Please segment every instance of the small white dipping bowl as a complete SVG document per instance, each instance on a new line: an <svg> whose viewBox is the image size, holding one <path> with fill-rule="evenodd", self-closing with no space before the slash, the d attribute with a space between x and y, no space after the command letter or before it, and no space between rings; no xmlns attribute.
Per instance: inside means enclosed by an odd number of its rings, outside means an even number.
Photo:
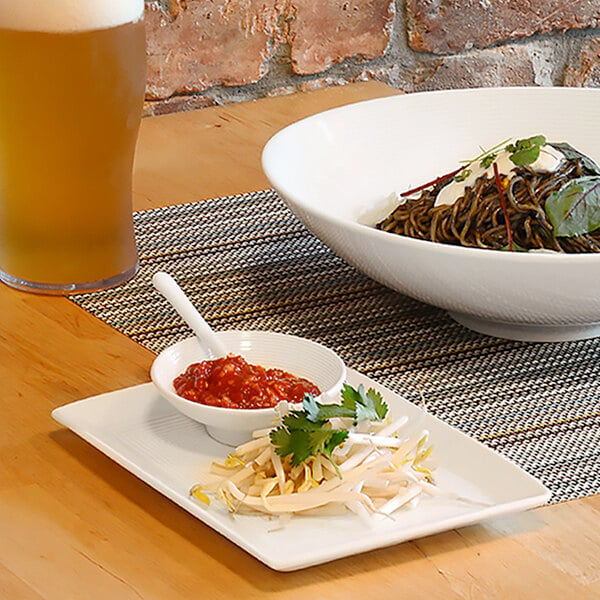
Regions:
<svg viewBox="0 0 600 600"><path fill-rule="evenodd" d="M346 378L346 367L338 355L329 348L305 338L272 332L252 330L230 330L216 333L231 354L243 356L249 363L268 368L278 368L313 382L323 392L318 400L325 403L335 401ZM203 348L197 338L186 339L167 348L158 355L151 368L151 379L162 396L176 409L187 416L205 425L209 435L219 442L234 446L250 439L252 431L270 426L276 417L275 408L255 409L235 409L210 406L187 400L177 395L173 386L174 379L185 371L190 364L216 358Z"/></svg>
<svg viewBox="0 0 600 600"><path fill-rule="evenodd" d="M507 252L452 246L400 236L375 229L374 225L395 207L389 195L415 187L456 168L461 160L468 159L510 137L526 137L541 133L554 142L567 142L600 163L600 90L587 88L490 88L416 93L358 103L324 112L293 124L276 134L266 145L261 163L271 184L305 225L337 254L359 270L388 287L422 301L446 309L455 320L476 331L500 337L532 341L560 341L600 336L600 254L552 254Z"/></svg>

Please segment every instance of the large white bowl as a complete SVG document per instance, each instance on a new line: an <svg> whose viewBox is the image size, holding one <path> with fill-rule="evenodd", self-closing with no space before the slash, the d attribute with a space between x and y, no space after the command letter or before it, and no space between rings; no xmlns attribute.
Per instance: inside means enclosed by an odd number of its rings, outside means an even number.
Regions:
<svg viewBox="0 0 600 600"><path fill-rule="evenodd" d="M363 102L325 112L297 122L277 133L263 150L263 168L268 179L295 214L335 252L365 274L399 292L449 311L452 317L465 326L490 335L528 341L556 341L600 336L600 255L569 255L503 252L451 246L408 238L374 229L373 225L393 208L388 196L394 191L401 192L455 169L459 161L469 158L507 138L544 134L551 141L566 141L600 163L600 90L573 88L498 88L443 91L411 94Z"/></svg>
<svg viewBox="0 0 600 600"><path fill-rule="evenodd" d="M320 401L326 403L336 399L346 378L346 368L340 357L329 348L308 339L274 332L251 330L230 330L216 333L230 353L243 356L248 362L268 368L278 368L309 380L321 390ZM173 382L190 364L214 358L194 337L172 345L158 355L151 368L151 378L161 395L183 414L205 425L210 436L221 442L235 446L250 439L252 431L270 426L276 418L276 409L233 409L205 405L182 398L176 394Z"/></svg>

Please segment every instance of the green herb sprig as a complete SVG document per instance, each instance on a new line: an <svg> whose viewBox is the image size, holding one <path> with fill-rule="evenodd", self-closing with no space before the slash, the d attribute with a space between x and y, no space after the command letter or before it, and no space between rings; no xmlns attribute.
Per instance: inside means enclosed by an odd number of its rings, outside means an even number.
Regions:
<svg viewBox="0 0 600 600"><path fill-rule="evenodd" d="M538 159L542 146L547 145L546 137L542 135L537 135L529 138L521 139L512 144L508 144L505 148L510 154L509 158L516 166L524 166L532 164Z"/></svg>
<svg viewBox="0 0 600 600"><path fill-rule="evenodd" d="M333 451L347 439L349 433L348 429L339 429L331 426L330 420L334 418L348 418L355 425L364 420L381 421L387 416L388 408L380 393L370 387L366 392L362 384L356 389L346 383L341 392L342 402L338 404L323 404L316 401L312 395L307 394L304 399L302 410L292 411L283 417L281 425L270 433L270 439L275 448L276 453L282 457L290 456L292 466L298 466L311 457L322 454L331 460Z"/></svg>
<svg viewBox="0 0 600 600"><path fill-rule="evenodd" d="M486 150L481 148L482 152L478 155L471 159L459 161L464 165L454 177L455 182L464 182L472 173L472 169L468 168L478 162L481 167L488 168L496 160L499 150L509 141L508 139Z"/></svg>
<svg viewBox="0 0 600 600"><path fill-rule="evenodd" d="M497 158L501 150L508 151L510 160L517 166L525 166L534 163L539 156L542 147L547 143L544 135L537 135L529 138L521 139L517 140L513 143L506 143L510 140L505 140L487 150L482 149L481 153L472 159L460 161L464 166L460 172L454 176L454 181L461 182L467 179L472 173L470 166L478 162L482 168L486 169L493 165Z"/></svg>

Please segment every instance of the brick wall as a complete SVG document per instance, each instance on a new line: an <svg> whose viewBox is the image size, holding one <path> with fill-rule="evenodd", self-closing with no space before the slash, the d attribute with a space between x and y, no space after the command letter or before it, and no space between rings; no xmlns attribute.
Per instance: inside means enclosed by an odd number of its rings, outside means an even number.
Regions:
<svg viewBox="0 0 600 600"><path fill-rule="evenodd" d="M148 34L148 76L146 114L160 114L363 80L376 79L408 92L449 88L514 85L558 85L600 87L600 0L146 0L146 19Z"/></svg>

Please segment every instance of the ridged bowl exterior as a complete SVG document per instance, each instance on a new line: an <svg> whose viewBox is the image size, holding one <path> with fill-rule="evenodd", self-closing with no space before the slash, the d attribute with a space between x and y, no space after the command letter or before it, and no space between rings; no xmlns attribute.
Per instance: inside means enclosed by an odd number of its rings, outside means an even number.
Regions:
<svg viewBox="0 0 600 600"><path fill-rule="evenodd" d="M231 354L241 355L250 363L270 368L279 368L310 381L319 387L322 393L321 402L329 402L337 398L346 377L346 367L338 355L327 347L304 338L274 332L251 330L230 330L216 333ZM187 400L177 395L173 386L174 379L193 363L214 358L194 336L176 344L162 351L155 360L151 370L151 378L161 395L183 414L206 425L208 431L216 440L235 445L249 440L252 431L270 426L276 417L275 409L234 409L209 406Z"/></svg>
<svg viewBox="0 0 600 600"><path fill-rule="evenodd" d="M524 137L543 133L549 141L566 141L600 163L600 90L575 88L495 88L418 93L368 101L330 110L297 122L277 133L267 144L263 152L263 168L269 180L294 213L334 252L375 280L406 295L449 311L461 323L483 332L518 339L547 340L589 337L600 334L600 254L568 255L495 251L451 246L405 237L377 230L372 226L391 211L390 193L403 191L454 170L461 160L468 159L510 137Z"/></svg>

